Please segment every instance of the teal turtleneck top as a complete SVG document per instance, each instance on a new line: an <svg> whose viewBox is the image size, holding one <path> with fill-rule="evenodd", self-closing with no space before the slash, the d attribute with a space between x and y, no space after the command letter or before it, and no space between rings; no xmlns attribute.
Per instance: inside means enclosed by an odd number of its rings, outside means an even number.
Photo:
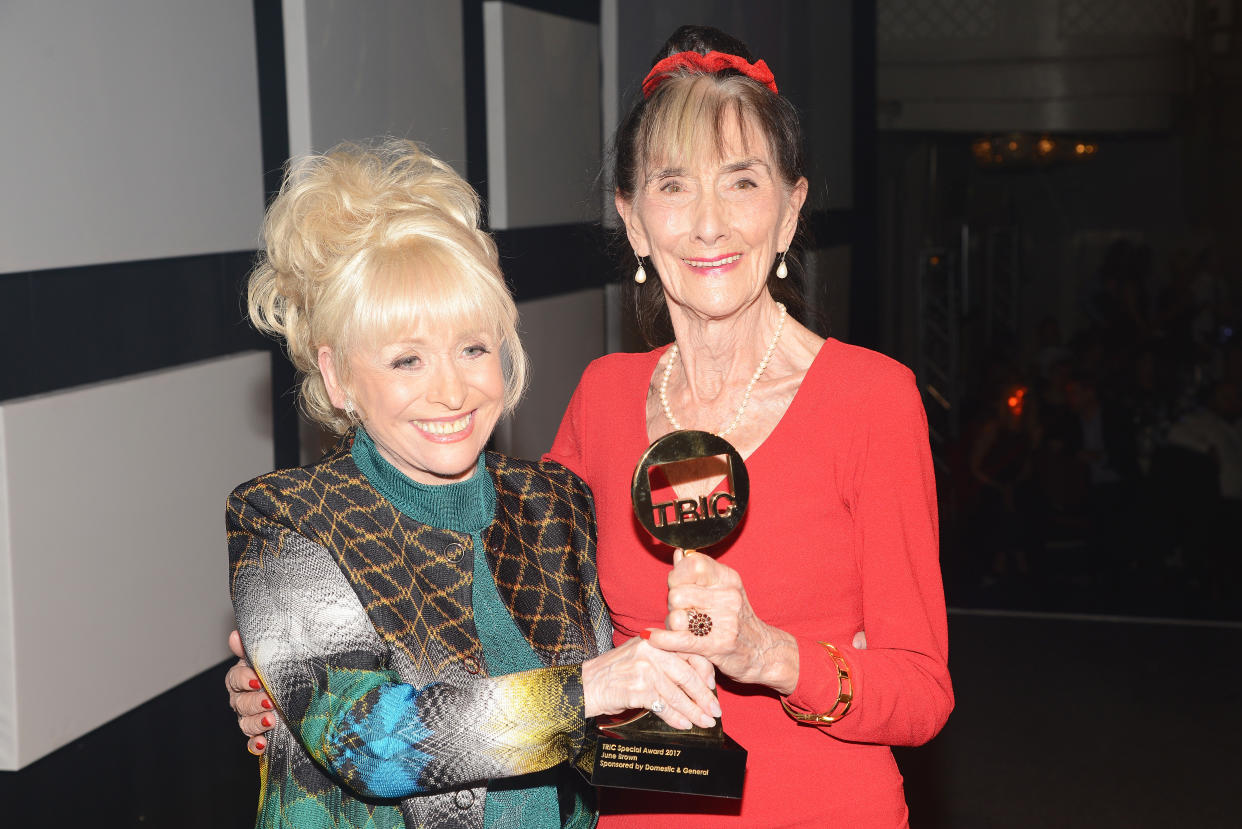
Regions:
<svg viewBox="0 0 1242 829"><path fill-rule="evenodd" d="M423 484L408 478L383 457L365 429L358 427L352 448L352 459L370 483L404 515L424 525L471 535L474 550L472 605L476 627L489 675L496 676L544 667L525 637L521 634L499 594L486 555L482 534L495 518L496 494L494 483L486 468L484 455L480 453L473 475L464 481L435 485ZM485 806L484 829L557 829L560 825L559 807L552 769L540 773L490 781Z"/></svg>

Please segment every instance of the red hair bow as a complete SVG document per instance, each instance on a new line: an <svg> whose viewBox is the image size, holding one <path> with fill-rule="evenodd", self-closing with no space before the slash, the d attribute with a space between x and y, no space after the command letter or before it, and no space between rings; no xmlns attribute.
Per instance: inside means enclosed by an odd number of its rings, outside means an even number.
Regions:
<svg viewBox="0 0 1242 829"><path fill-rule="evenodd" d="M738 56L711 50L705 56L693 51L684 51L665 58L656 64L643 81L642 88L644 98L648 98L668 75L681 68L696 69L706 73L715 73L727 68L731 68L767 87L774 93L778 94L778 89L773 74L763 60L759 60L752 64Z"/></svg>

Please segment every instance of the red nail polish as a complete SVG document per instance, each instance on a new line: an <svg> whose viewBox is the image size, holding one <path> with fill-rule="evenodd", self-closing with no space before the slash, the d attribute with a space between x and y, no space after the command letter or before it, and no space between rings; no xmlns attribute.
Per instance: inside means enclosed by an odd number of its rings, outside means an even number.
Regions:
<svg viewBox="0 0 1242 829"><path fill-rule="evenodd" d="M265 727L271 727L273 724L272 719L268 716L264 715L261 720L261 724Z"/></svg>
<svg viewBox="0 0 1242 829"><path fill-rule="evenodd" d="M264 741L258 740L255 744L255 749L260 752L264 750L266 745Z"/></svg>
<svg viewBox="0 0 1242 829"><path fill-rule="evenodd" d="M270 710L274 707L273 706L270 700L265 697L261 702L262 708Z"/></svg>
<svg viewBox="0 0 1242 829"><path fill-rule="evenodd" d="M249 687L252 689L257 690L261 688L261 684L258 679L250 679L249 682Z"/></svg>
<svg viewBox="0 0 1242 829"><path fill-rule="evenodd" d="M640 637L645 640L649 640L651 636L652 631L648 629L645 629L639 632Z"/></svg>

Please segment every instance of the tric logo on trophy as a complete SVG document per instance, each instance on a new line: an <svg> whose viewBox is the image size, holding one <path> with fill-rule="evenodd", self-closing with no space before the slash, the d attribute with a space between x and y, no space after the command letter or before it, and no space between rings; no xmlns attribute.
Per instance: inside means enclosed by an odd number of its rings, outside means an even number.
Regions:
<svg viewBox="0 0 1242 829"><path fill-rule="evenodd" d="M734 447L718 435L696 430L678 430L659 438L646 450L634 472L631 491L634 510L639 521L655 539L666 545L698 553L728 537L742 521L749 501L749 480L743 460ZM674 729L648 710L609 720L600 719L588 734L587 745L577 764L593 785L643 789L741 799L747 752L724 732L719 718L713 728ZM728 467L724 489L698 498L653 502L651 472L660 468L711 457L724 457ZM696 612L691 610L692 632Z"/></svg>

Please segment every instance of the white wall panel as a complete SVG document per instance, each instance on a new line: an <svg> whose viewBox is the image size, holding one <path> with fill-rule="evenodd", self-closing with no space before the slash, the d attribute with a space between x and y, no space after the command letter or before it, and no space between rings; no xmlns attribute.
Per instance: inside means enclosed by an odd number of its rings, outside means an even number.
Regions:
<svg viewBox="0 0 1242 829"><path fill-rule="evenodd" d="M291 157L306 155L313 151L311 119L311 94L309 76L309 52L306 0L282 0L282 19L285 72L287 128L289 145L288 150Z"/></svg>
<svg viewBox="0 0 1242 829"><path fill-rule="evenodd" d="M463 173L466 159L465 91L461 0L369 0L355 3L338 0L283 0L291 153L322 152L343 140L364 140L384 134L416 139Z"/></svg>
<svg viewBox="0 0 1242 829"><path fill-rule="evenodd" d="M234 485L272 468L269 359L267 352L248 352L223 359L0 404L0 769L16 770L226 658L224 637L232 625L224 521L224 499Z"/></svg>
<svg viewBox="0 0 1242 829"><path fill-rule="evenodd" d="M492 228L499 229L598 221L600 217L598 177L601 153L599 26L558 15L491 0L484 4L486 50L489 217Z"/></svg>
<svg viewBox="0 0 1242 829"><path fill-rule="evenodd" d="M264 206L253 7L249 0L111 0L105 4L59 0L10 0L0 5L0 158L4 158L0 207L0 273L248 249L253 248Z"/></svg>
<svg viewBox="0 0 1242 829"><path fill-rule="evenodd" d="M531 381L529 390L514 417L497 428L496 441L498 450L519 457L537 459L550 448L570 398L587 364L605 353L604 288L594 288L573 293L519 303L521 337L530 357Z"/></svg>

